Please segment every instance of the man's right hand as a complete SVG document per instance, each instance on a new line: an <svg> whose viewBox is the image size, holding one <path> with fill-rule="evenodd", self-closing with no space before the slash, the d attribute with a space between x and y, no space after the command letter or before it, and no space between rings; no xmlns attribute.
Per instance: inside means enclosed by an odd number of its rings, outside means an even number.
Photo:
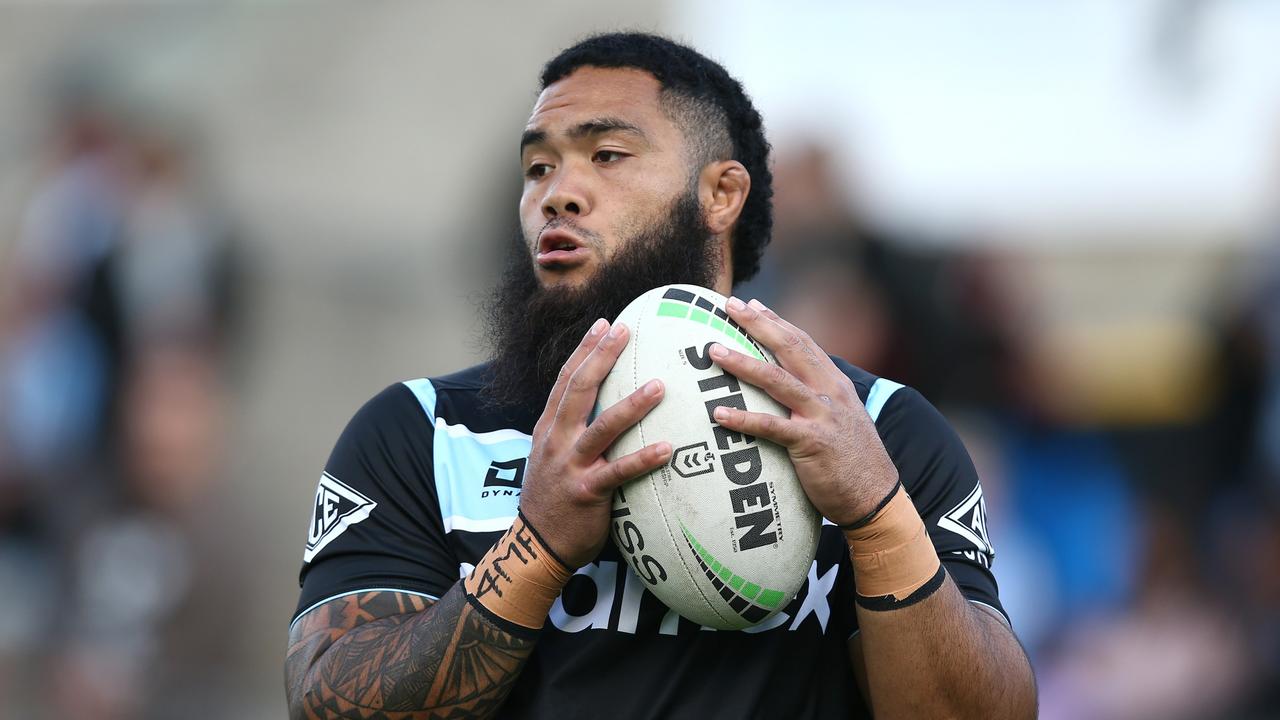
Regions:
<svg viewBox="0 0 1280 720"><path fill-rule="evenodd" d="M624 324L612 326L602 318L596 322L562 368L535 429L519 506L524 515L549 547L572 571L590 561L601 550L607 537L613 493L620 484L665 465L672 452L669 442L656 443L610 462L602 455L618 436L639 421L662 400L664 389L661 382L653 379L588 422L600 386L628 341L629 333Z"/></svg>

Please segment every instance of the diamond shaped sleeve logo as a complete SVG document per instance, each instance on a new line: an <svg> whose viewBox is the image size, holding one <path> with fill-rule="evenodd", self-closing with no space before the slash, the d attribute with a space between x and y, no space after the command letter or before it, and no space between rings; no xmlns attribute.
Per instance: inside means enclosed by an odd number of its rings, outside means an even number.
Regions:
<svg viewBox="0 0 1280 720"><path fill-rule="evenodd" d="M959 535L975 545L979 551L994 556L994 548L988 536L986 524L986 508L981 486L977 484L967 497L945 514L938 522L939 526Z"/></svg>
<svg viewBox="0 0 1280 720"><path fill-rule="evenodd" d="M378 504L326 472L321 476L316 492L311 523L303 561L310 563L317 553L341 534L349 527L366 519Z"/></svg>

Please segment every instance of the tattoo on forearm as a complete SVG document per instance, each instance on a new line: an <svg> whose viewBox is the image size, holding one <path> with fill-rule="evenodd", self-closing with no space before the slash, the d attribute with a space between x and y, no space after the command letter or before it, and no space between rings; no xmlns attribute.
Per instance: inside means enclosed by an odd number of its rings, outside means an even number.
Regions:
<svg viewBox="0 0 1280 720"><path fill-rule="evenodd" d="M533 648L535 641L511 635L493 624L468 603L457 584L427 613L422 612L431 602L416 596L386 591L350 595L324 604L300 620L292 632L286 666L286 682L293 716L326 720L344 718L364 720L375 710L389 720L489 716L503 703Z"/></svg>

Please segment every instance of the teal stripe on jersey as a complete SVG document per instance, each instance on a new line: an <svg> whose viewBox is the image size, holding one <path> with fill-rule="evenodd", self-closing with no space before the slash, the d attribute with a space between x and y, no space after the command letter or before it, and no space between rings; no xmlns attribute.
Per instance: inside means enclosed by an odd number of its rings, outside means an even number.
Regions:
<svg viewBox="0 0 1280 720"><path fill-rule="evenodd" d="M433 426L433 472L445 532L456 529L480 532L505 530L513 522L518 510L519 489L498 483L488 488L485 484L492 464L527 458L531 450L531 436L514 429L502 429L477 433L461 424L449 424L437 406L436 391L428 378L404 382L417 397ZM497 479L510 480L512 471L505 468L494 473Z"/></svg>
<svg viewBox="0 0 1280 720"><path fill-rule="evenodd" d="M437 416L433 441L434 473L445 532L455 529L474 531L504 531L514 520L519 504L519 489L501 485L486 487L485 483L492 463L506 463L529 456L531 449L531 437L514 430L500 430L487 433L473 433L463 425L450 425ZM512 479L508 471L494 474L504 480Z"/></svg>
<svg viewBox="0 0 1280 720"><path fill-rule="evenodd" d="M900 384L880 377L874 383L869 392L866 403L866 409L873 422L877 421L879 416L890 397L898 390L905 386Z"/></svg>
<svg viewBox="0 0 1280 720"><path fill-rule="evenodd" d="M434 387L428 378L420 378L413 380L405 381L401 383L411 390L421 405L429 420L434 424L435 417L436 395Z"/></svg>

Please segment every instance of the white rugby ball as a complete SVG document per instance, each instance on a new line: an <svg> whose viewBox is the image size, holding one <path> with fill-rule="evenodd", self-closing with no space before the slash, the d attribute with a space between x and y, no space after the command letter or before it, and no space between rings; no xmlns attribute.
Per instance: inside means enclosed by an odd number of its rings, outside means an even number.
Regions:
<svg viewBox="0 0 1280 720"><path fill-rule="evenodd" d="M730 431L713 421L712 413L719 404L786 417L790 412L763 391L728 374L712 362L707 350L714 341L774 364L774 356L727 318L726 298L709 289L688 285L670 285L650 290L632 302L616 319L630 328L630 341L599 390L596 412L617 403L653 377L663 381L666 395L658 406L614 443L605 456L612 460L664 439L673 446L673 457L667 465L618 489L613 502L611 534L621 554L656 596L681 615L707 627L739 630L763 622L788 604L803 583L814 558L822 520L802 490L786 449L769 441Z"/></svg>

